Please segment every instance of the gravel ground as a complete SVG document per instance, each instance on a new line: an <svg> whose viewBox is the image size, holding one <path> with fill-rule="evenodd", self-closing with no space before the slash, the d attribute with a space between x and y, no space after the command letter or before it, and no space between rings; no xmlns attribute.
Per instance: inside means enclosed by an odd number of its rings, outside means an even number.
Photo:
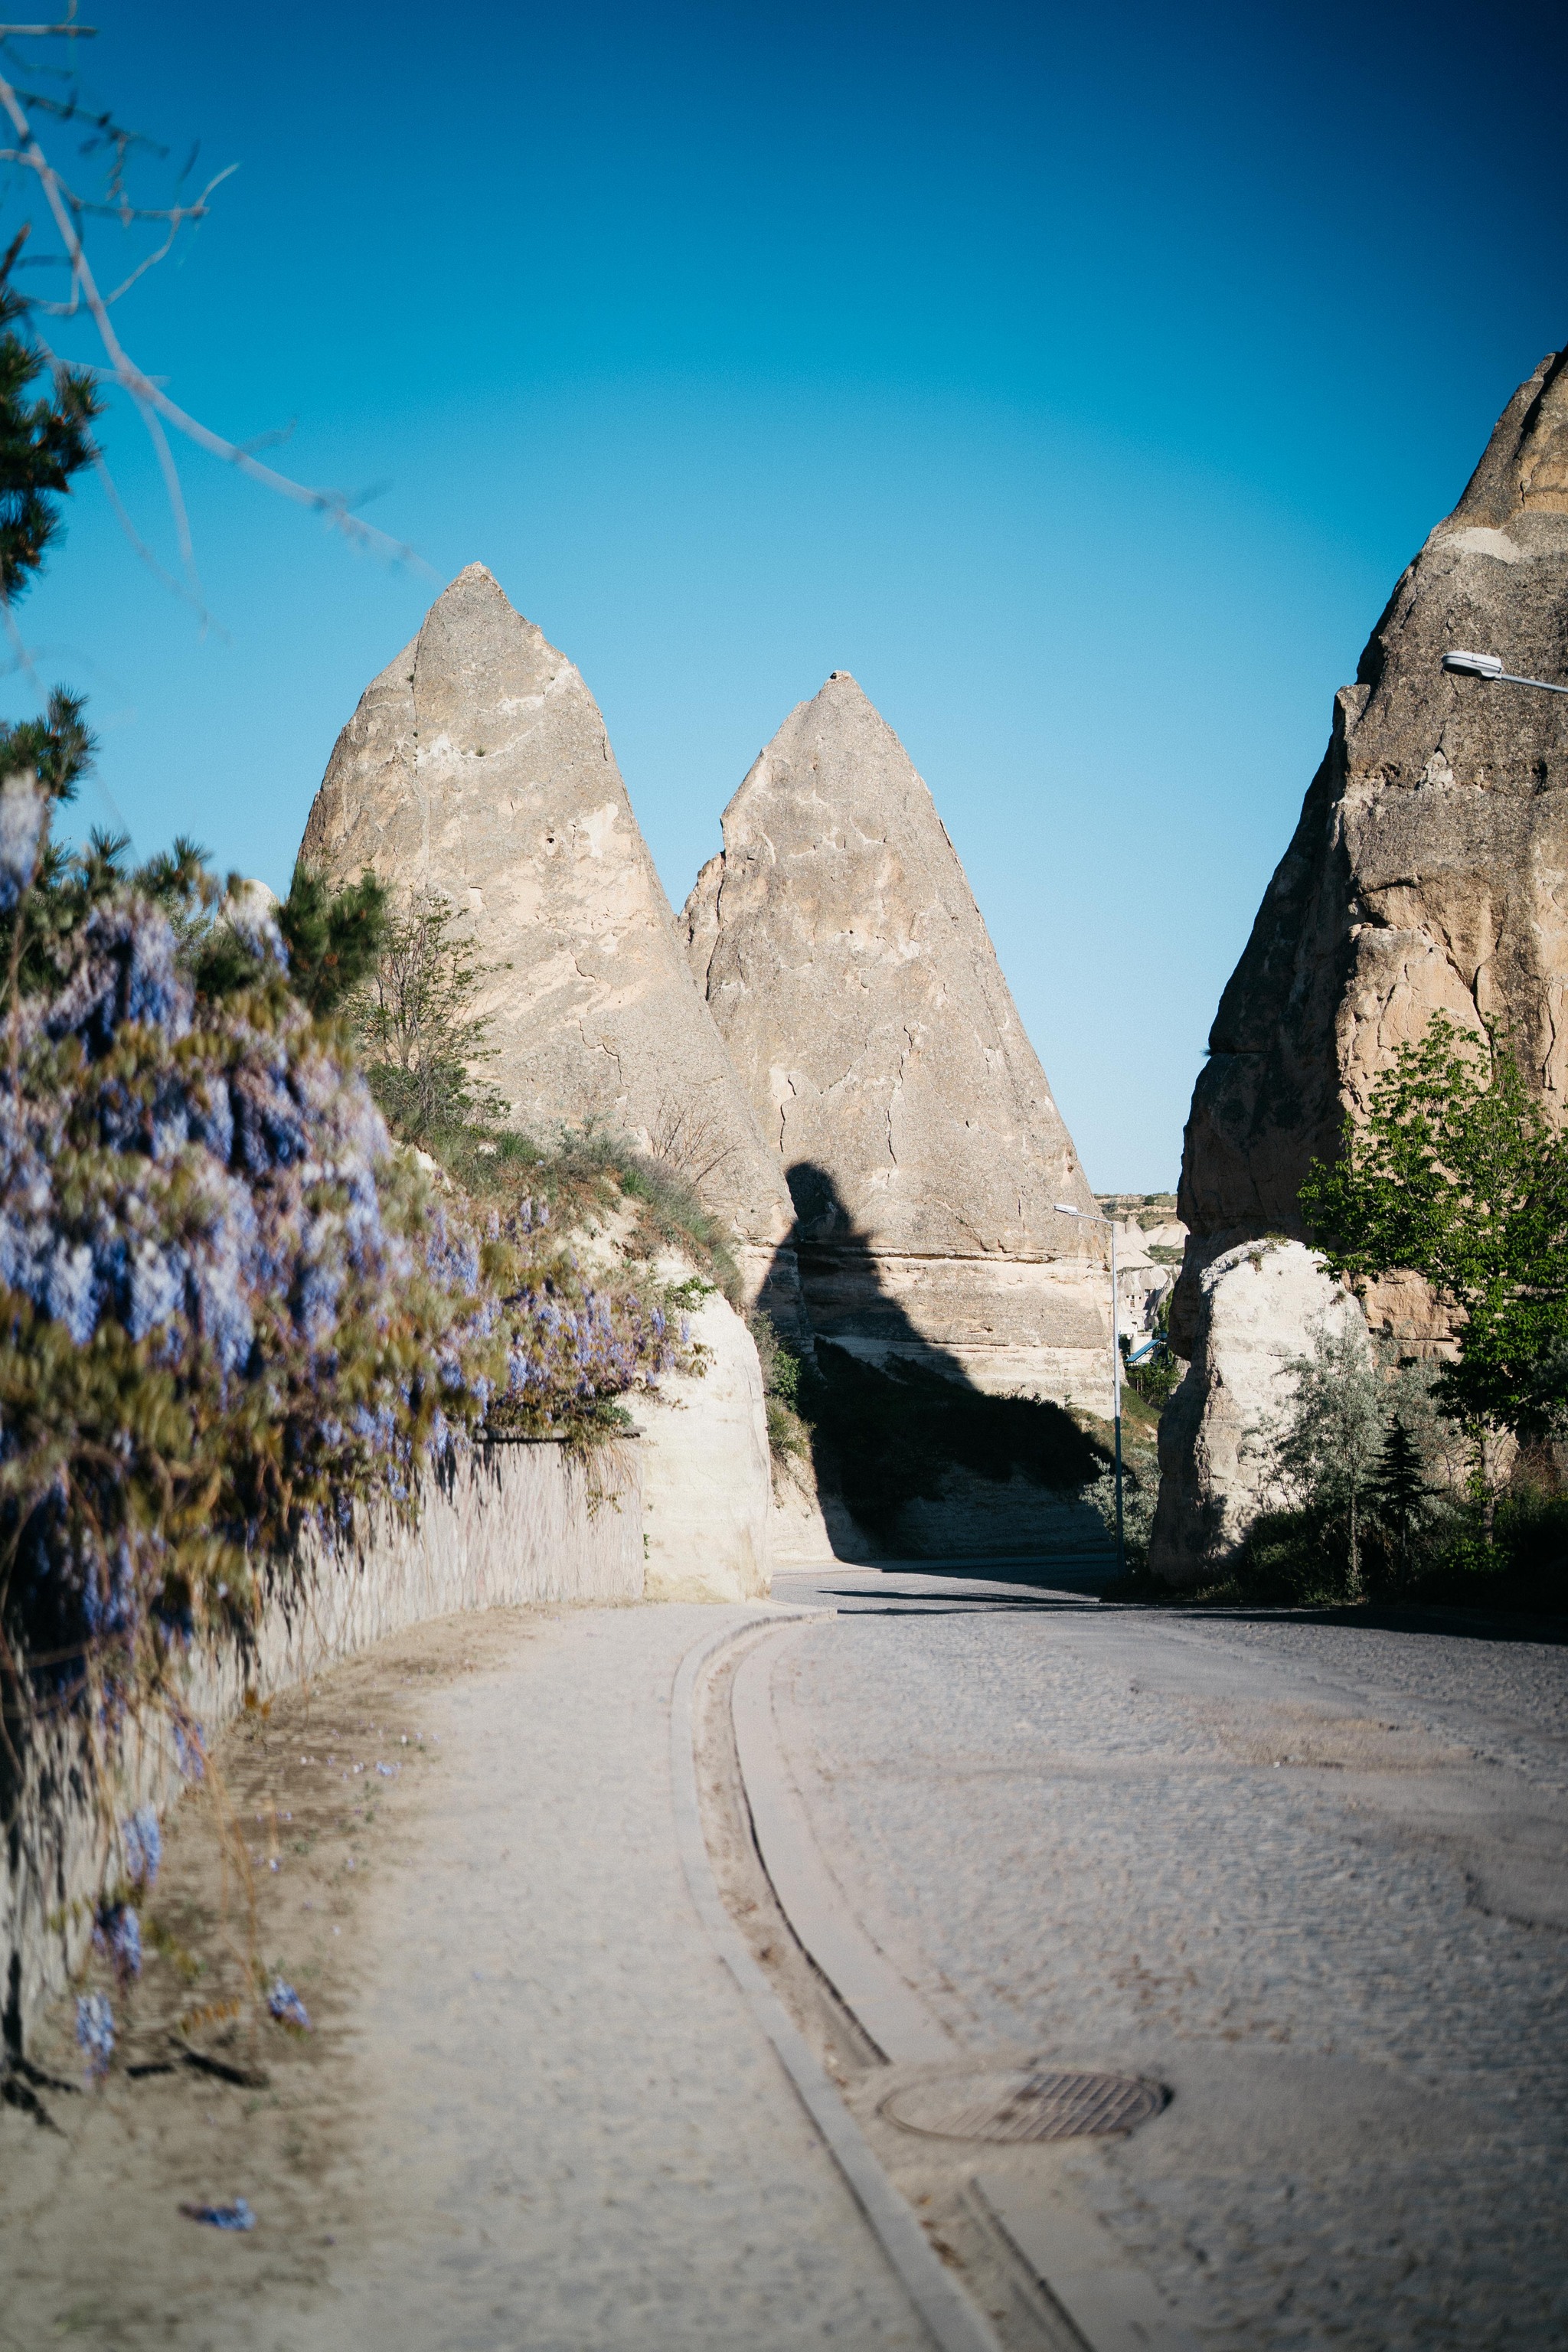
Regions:
<svg viewBox="0 0 1568 2352"><path fill-rule="evenodd" d="M845 1614L791 1641L774 1686L783 1738L825 1853L868 1929L965 2045L1161 2074L1176 2094L1166 2114L1132 2138L1079 2160L1080 2181L1204 2341L1220 2348L1568 2345L1568 2042L1563 1999L1568 1974L1568 1647L1459 1633L1100 1609L1026 1591L905 1576L781 1579L779 1598L833 1598Z"/></svg>

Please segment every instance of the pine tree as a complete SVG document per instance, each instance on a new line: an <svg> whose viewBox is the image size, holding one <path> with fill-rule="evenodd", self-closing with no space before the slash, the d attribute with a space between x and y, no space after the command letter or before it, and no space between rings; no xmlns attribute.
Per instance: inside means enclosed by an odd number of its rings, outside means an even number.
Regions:
<svg viewBox="0 0 1568 2352"><path fill-rule="evenodd" d="M87 373L63 368L55 371L47 394L27 396L47 363L35 341L19 331L29 306L10 282L23 237L18 236L0 263L0 601L12 605L41 567L48 546L59 530L59 502L74 478L94 457L89 426L102 404Z"/></svg>
<svg viewBox="0 0 1568 2352"><path fill-rule="evenodd" d="M47 392L35 393L47 360L24 330L28 305L10 281L23 238L19 236L0 261L0 606L11 609L30 584L59 531L61 502L76 477L95 457L90 427L102 404L88 375L67 368L55 370ZM47 800L68 800L89 761L93 744L81 719L80 699L57 688L44 719L0 723L0 778L31 770Z"/></svg>
<svg viewBox="0 0 1568 2352"><path fill-rule="evenodd" d="M1418 1531L1431 1491L1426 1480L1419 1449L1403 1417L1394 1413L1370 1482L1374 1513L1382 1528L1400 1582L1409 1580Z"/></svg>

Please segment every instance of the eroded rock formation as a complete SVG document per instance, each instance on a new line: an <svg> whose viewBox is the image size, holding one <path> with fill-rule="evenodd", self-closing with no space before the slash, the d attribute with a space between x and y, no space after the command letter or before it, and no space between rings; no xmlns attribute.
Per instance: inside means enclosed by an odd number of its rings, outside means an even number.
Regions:
<svg viewBox="0 0 1568 2352"><path fill-rule="evenodd" d="M742 1601L767 1595L771 1580L770 1550L773 1492L765 1402L757 1350L747 1327L720 1296L712 1295L691 1311L691 1336L706 1350L702 1372L666 1377L657 1395L644 1392L637 1401L637 1421L642 1438L642 1486L646 1598L651 1601Z"/></svg>
<svg viewBox="0 0 1568 2352"><path fill-rule="evenodd" d="M1321 1259L1300 1242L1278 1239L1240 1244L1217 1255L1197 1277L1201 1308L1191 1365L1162 1416L1159 1442L1162 1475L1157 1526L1159 1572L1173 1582L1195 1583L1233 1555L1258 1511L1287 1499L1272 1490L1269 1439L1285 1417L1297 1386L1291 1361L1312 1354L1314 1336L1342 1339L1365 1328L1359 1301L1323 1271Z"/></svg>
<svg viewBox="0 0 1568 2352"><path fill-rule="evenodd" d="M498 1054L488 1073L521 1126L539 1134L596 1117L672 1160L735 1236L752 1297L771 1281L770 1303L787 1326L797 1312L787 1192L700 994L692 986L667 899L632 812L598 708L576 667L514 610L488 570L473 563L437 600L416 639L372 683L339 739L306 828L301 853L345 880L372 866L399 895L435 893L469 919L478 961L493 967L481 1003Z"/></svg>
<svg viewBox="0 0 1568 2352"><path fill-rule="evenodd" d="M692 969L746 1087L763 1135L783 1157L797 1213L796 1239L807 1306L815 1331L874 1360L899 1354L933 1361L992 1391L1030 1391L1104 1409L1109 1382L1109 1290L1101 1234L1060 1214L1057 1202L1095 1212L1075 1150L1016 1012L963 871L927 789L895 735L849 676L836 672L811 703L798 706L761 756L723 814L724 851L703 868L682 916Z"/></svg>
<svg viewBox="0 0 1568 2352"><path fill-rule="evenodd" d="M1297 1194L1311 1158L1333 1155L1343 1115L1364 1114L1371 1087L1405 1040L1418 1038L1439 1009L1464 1030L1509 1037L1552 1118L1563 1119L1568 1093L1568 697L1444 673L1441 656L1453 647L1498 654L1510 673L1568 682L1568 353L1549 356L1510 403L1463 497L1402 577L1363 656L1355 683L1339 691L1329 748L1218 1011L1186 1130L1179 1210L1191 1234L1171 1317L1175 1346L1200 1364L1207 1350L1212 1297L1205 1271L1239 1243L1273 1233L1302 1237ZM1206 1439L1195 1396L1173 1404L1152 1564L1166 1574L1201 1574L1234 1545L1244 1525ZM1430 1345L1446 1328L1419 1284L1391 1282L1372 1294L1372 1319L1406 1344ZM1302 1345L1295 1326L1276 1335L1288 1354Z"/></svg>

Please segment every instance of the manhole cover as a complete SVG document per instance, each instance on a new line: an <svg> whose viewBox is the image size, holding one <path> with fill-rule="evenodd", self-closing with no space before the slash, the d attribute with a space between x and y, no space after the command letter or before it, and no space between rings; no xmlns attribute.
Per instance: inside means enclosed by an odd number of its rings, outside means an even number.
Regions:
<svg viewBox="0 0 1568 2352"><path fill-rule="evenodd" d="M907 2129L930 2136L997 2142L1037 2142L1129 2133L1162 2109L1170 2095L1163 2086L1144 2080L1106 2074L1015 2070L963 2078L926 2081L893 2092L884 2103L882 2112Z"/></svg>

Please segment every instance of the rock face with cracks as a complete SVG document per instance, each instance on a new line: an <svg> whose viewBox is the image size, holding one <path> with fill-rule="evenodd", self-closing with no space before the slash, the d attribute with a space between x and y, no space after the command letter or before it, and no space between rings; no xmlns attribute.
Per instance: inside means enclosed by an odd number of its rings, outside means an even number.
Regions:
<svg viewBox="0 0 1568 2352"><path fill-rule="evenodd" d="M1202 1364L1214 1296L1205 1272L1238 1244L1272 1233L1305 1237L1296 1195L1311 1160L1334 1156L1343 1117L1363 1116L1374 1080L1440 1010L1462 1031L1509 1041L1554 1121L1568 1107L1568 697L1444 672L1442 655L1455 647L1498 655L1510 673L1568 682L1568 353L1550 355L1510 400L1463 496L1402 576L1349 685L1337 695L1331 742L1218 1011L1186 1130L1179 1210L1191 1233L1171 1318L1174 1346ZM1200 1466L1208 1449L1204 1415L1177 1392L1152 1566L1186 1578L1215 1564L1245 1529L1222 1471ZM1404 1345L1428 1349L1447 1335L1446 1321L1418 1281L1393 1279L1370 1294L1371 1321ZM1282 1293L1281 1350L1299 1353L1303 1333Z"/></svg>
<svg viewBox="0 0 1568 2352"><path fill-rule="evenodd" d="M783 1157L795 1206L803 1286L815 1331L869 1359L920 1357L992 1391L1029 1390L1103 1408L1109 1385L1109 1289L1100 1233L1059 1213L1059 1202L1092 1215L1095 1203L1035 1052L1025 1034L963 870L927 789L895 735L849 676L835 672L814 700L792 712L724 811L724 851L703 868L682 916L692 969L742 1078L763 1135Z"/></svg>
<svg viewBox="0 0 1568 2352"><path fill-rule="evenodd" d="M708 1012L690 982L668 902L629 803L598 708L576 667L514 610L488 569L473 563L437 600L416 639L372 683L340 736L307 825L301 854L343 881L371 866L400 898L433 894L469 919L478 961L491 967L481 1003L498 1055L487 1072L523 1128L546 1136L557 1125L599 1118L672 1162L735 1238L750 1297L768 1288L770 1305L787 1327L799 1317L787 1192Z"/></svg>

